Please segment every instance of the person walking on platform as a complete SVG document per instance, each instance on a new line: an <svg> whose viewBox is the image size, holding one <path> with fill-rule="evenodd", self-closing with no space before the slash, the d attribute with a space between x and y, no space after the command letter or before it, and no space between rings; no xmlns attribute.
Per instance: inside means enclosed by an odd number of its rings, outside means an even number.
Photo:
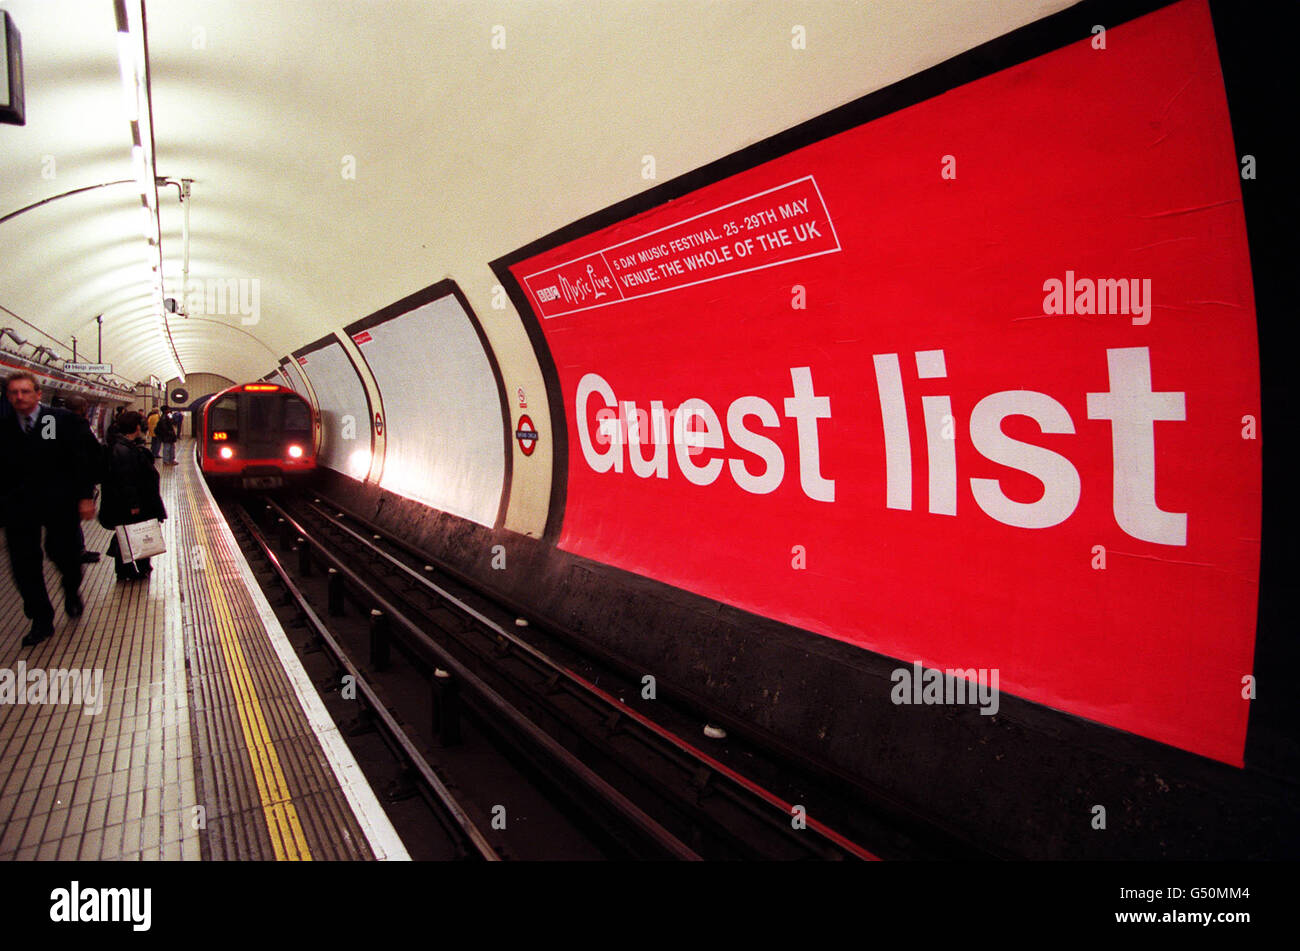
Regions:
<svg viewBox="0 0 1300 951"><path fill-rule="evenodd" d="M148 414L145 421L147 428L147 435L150 442L150 447L152 454L155 459L159 458L161 441L156 432L156 427L161 417L160 411L155 407Z"/></svg>
<svg viewBox="0 0 1300 951"><path fill-rule="evenodd" d="M154 430L155 438L161 441L162 447L162 457L164 465L175 466L175 447L179 436L174 418L169 406L164 405Z"/></svg>
<svg viewBox="0 0 1300 951"><path fill-rule="evenodd" d="M22 642L24 646L33 646L53 635L53 609L45 584L40 531L45 529L45 552L61 572L65 610L70 618L80 617L84 608L79 592L81 577L81 549L78 543L79 521L94 517L95 467L87 455L88 424L71 412L42 405L40 386L33 374L21 370L6 377L5 394L14 412L0 423L0 507L13 577L21 595L26 616L32 620L32 628Z"/></svg>
<svg viewBox="0 0 1300 951"><path fill-rule="evenodd" d="M66 400L66 407L87 424L83 438L85 443L84 453L94 472L94 482L99 483L103 480L99 470L102 462L102 447L90 427L88 416L88 405L84 397L73 395ZM100 554L86 549L83 529L78 523L77 533L81 551L81 560L83 564L97 563L100 559Z"/></svg>
<svg viewBox="0 0 1300 951"><path fill-rule="evenodd" d="M113 530L120 526L152 519L165 520L167 513L159 491L160 477L154 465L153 455L145 444L140 414L129 410L120 417L118 434L106 449L99 520L104 527ZM149 576L152 567L148 558L125 563L115 532L107 552L115 557L117 578L120 582Z"/></svg>

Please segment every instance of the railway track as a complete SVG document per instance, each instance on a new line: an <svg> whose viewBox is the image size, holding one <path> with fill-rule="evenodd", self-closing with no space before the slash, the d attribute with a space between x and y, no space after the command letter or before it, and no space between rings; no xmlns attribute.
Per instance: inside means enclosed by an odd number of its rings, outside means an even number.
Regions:
<svg viewBox="0 0 1300 951"><path fill-rule="evenodd" d="M303 573L301 561L286 557L241 507L231 511L248 542L285 594L283 605L308 630L309 640L298 647L308 654L318 647L327 654L334 668L318 680L318 687L354 702L343 729L354 739L374 728L392 753L390 761L366 771L373 785L385 789L389 805L418 793L427 807L425 815L394 820L413 856L493 861L503 858L696 858L687 849L590 775L575 761L562 764L578 771L578 786L557 783L558 766L548 758L544 740L530 731L527 719L489 697L486 715L465 717L449 709L445 689L442 723L434 725L420 715L420 683L442 680L440 668L429 671L382 662L367 648L372 634L395 614L339 617L338 588L314 583L311 572ZM439 841L422 849L430 835ZM564 808L545 808L559 800Z"/></svg>
<svg viewBox="0 0 1300 951"><path fill-rule="evenodd" d="M236 515L317 638L358 685L372 718L407 762L406 774L442 812L441 825L456 837L459 855L489 858L482 847L494 838L480 829L478 839L465 826L469 816L486 816L483 797L468 807L461 799L476 781L469 773L446 783L455 755L490 745L511 760L514 770L561 804L559 810L607 857L817 860L970 856L972 851L927 828L916 835L887 808L825 790L776 754L735 741L696 740L703 725L694 713L643 695L645 683L604 665L526 622L424 561L414 549L324 500L260 500ZM388 691L378 683L399 667L405 670L406 686ZM424 723L425 739L398 733L403 723ZM402 694L401 712L385 707L384 693ZM351 636L335 635L349 603ZM473 740L458 736L462 722L472 723ZM516 857L515 851L498 843L489 852ZM394 652L407 662L393 665Z"/></svg>

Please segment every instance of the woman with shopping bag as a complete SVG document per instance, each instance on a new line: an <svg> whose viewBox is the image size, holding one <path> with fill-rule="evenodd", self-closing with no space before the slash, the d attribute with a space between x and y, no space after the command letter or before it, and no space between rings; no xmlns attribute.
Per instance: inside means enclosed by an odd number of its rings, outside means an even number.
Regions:
<svg viewBox="0 0 1300 951"><path fill-rule="evenodd" d="M115 557L118 581L132 580L147 576L151 573L150 556L162 552L160 522L168 516L159 491L160 477L154 465L153 454L145 442L139 412L127 411L119 418L119 432L106 448L99 520L104 527L116 530L107 552Z"/></svg>

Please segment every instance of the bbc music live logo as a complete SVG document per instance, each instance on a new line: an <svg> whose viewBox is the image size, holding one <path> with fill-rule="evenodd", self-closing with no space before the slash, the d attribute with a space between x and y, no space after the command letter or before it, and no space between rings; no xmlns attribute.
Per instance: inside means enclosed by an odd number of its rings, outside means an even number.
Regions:
<svg viewBox="0 0 1300 951"><path fill-rule="evenodd" d="M815 177L809 175L753 193L617 243L591 249L567 261L524 276L521 283L531 293L541 317L547 319L683 289L800 260L841 252L841 246Z"/></svg>
<svg viewBox="0 0 1300 951"><path fill-rule="evenodd" d="M774 401L760 395L741 395L721 412L705 400L692 397L669 411L662 400L649 399L648 412L634 399L623 399L602 375L588 371L578 382L574 408L582 457L595 474L622 474L627 468L638 479L668 479L672 462L690 485L707 486L722 478L724 470L740 489L756 495L770 494L785 483L788 469L797 469L800 488L808 499L832 504L836 498L836 479L822 469L820 421L833 418L830 397L818 394L811 367L791 367L788 396ZM1159 468L1154 423L1185 421L1185 392L1154 390L1149 347L1105 349L1109 389L1086 394L1087 419L1111 425L1112 507L1117 526L1134 539L1173 547L1187 545L1187 513L1164 511L1156 504L1155 489ZM975 402L966 425L971 446L987 460L1032 475L1045 487L1040 499L1028 503L1008 497L997 478L970 478L969 487L977 506L991 520L1024 529L1047 529L1068 520L1079 505L1083 486L1079 471L1067 456L1004 434L1002 422L1012 416L1030 417L1044 434L1075 434L1075 422L1064 405L1048 393L1021 389L994 392ZM883 432L887 509L913 510L912 430L899 353L872 354ZM949 395L921 396L928 467L928 511L932 514L957 515L956 419ZM947 379L948 359L944 349L912 353L918 380ZM788 462L779 444L764 431L780 430L790 420L794 426L797 456ZM698 459L704 449L716 450L708 460Z"/></svg>

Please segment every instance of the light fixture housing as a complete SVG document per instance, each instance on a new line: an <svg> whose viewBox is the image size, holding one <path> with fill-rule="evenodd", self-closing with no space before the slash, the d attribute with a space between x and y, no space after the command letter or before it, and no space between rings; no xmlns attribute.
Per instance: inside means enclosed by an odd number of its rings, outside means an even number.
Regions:
<svg viewBox="0 0 1300 951"><path fill-rule="evenodd" d="M0 11L0 67L0 122L17 125L25 125L25 104L21 36L7 11Z"/></svg>

